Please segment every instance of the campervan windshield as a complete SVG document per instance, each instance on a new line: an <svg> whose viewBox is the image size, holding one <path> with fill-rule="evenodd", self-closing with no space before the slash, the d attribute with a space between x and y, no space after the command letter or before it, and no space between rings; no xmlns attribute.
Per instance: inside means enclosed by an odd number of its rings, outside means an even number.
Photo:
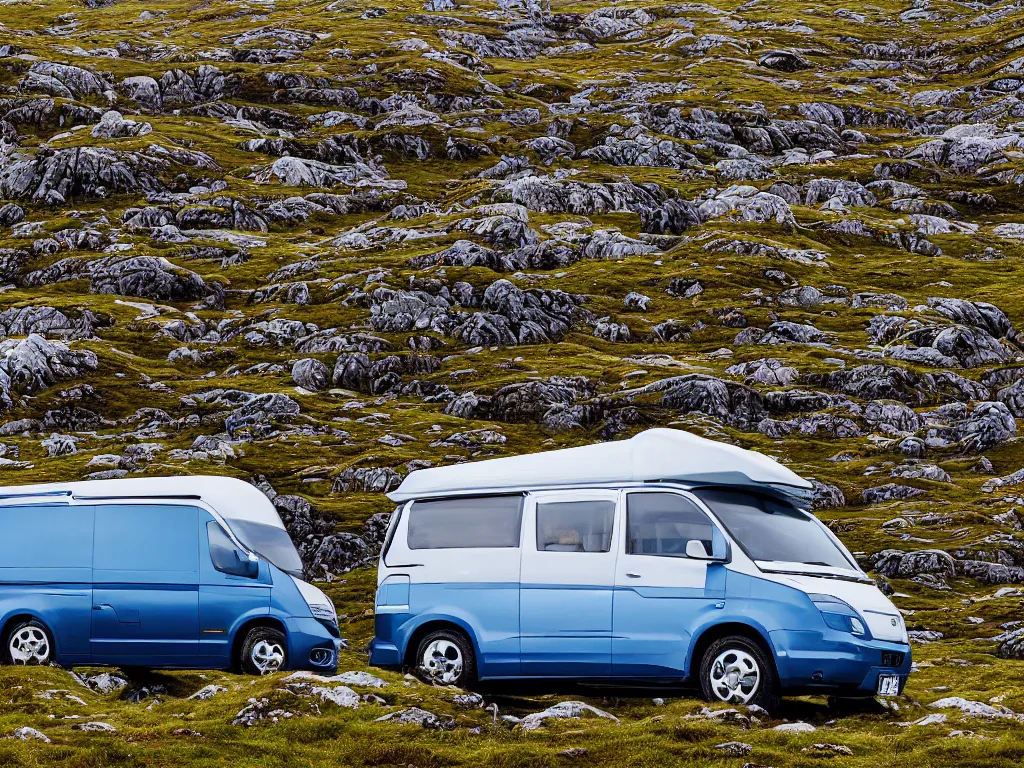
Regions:
<svg viewBox="0 0 1024 768"><path fill-rule="evenodd" d="M780 500L771 497L724 489L706 489L697 491L700 497L716 515L732 536L755 561L768 561L851 569L856 567L819 525L804 512Z"/></svg>
<svg viewBox="0 0 1024 768"><path fill-rule="evenodd" d="M281 570L300 579L304 578L302 562L288 534L284 529L251 521L230 518L229 523L232 530L241 542L247 547L263 557Z"/></svg>

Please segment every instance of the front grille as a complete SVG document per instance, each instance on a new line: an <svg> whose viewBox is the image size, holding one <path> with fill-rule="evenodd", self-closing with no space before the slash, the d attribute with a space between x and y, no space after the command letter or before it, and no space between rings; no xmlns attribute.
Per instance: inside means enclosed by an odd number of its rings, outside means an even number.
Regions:
<svg viewBox="0 0 1024 768"><path fill-rule="evenodd" d="M901 667L904 661L904 653L900 652L882 652L882 666L889 667Z"/></svg>

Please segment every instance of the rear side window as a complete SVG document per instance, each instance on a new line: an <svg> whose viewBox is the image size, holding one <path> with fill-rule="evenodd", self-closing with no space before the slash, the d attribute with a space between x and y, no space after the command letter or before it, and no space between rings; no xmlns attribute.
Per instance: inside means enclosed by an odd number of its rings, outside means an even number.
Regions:
<svg viewBox="0 0 1024 768"><path fill-rule="evenodd" d="M539 503L537 507L537 551L574 552L609 552L614 520L615 502L608 500Z"/></svg>
<svg viewBox="0 0 1024 768"><path fill-rule="evenodd" d="M492 496L415 502L409 511L408 536L409 549L476 548L515 548L519 546L522 515L522 496Z"/></svg>
<svg viewBox="0 0 1024 768"><path fill-rule="evenodd" d="M686 557L685 551L688 540L697 540L702 542L707 552L713 552L714 527L707 515L685 497L673 493L645 492L627 494L627 554Z"/></svg>
<svg viewBox="0 0 1024 768"><path fill-rule="evenodd" d="M185 506L140 505L109 505L95 507L94 570L103 572L165 573L169 576L188 573L196 574L198 570L198 508Z"/></svg>

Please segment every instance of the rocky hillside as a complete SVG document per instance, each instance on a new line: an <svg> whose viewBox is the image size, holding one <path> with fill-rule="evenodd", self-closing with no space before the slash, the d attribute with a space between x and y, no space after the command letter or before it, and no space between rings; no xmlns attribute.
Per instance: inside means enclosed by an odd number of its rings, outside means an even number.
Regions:
<svg viewBox="0 0 1024 768"><path fill-rule="evenodd" d="M818 483L817 509L905 610L920 667L897 706L839 718L820 702L795 703L791 715L827 733L728 715L702 716L695 700L589 700L619 721L567 706L582 722L506 721L566 699L500 700L499 713L392 675L386 688L325 689L323 682L167 675L156 682L83 686L56 670L4 672L0 732L30 726L54 743L0 741L3 764L162 765L273 760L281 765L584 764L814 764L834 753L834 765L1006 765L1022 755L1024 587L1024 457L1016 420L1024 415L1024 7L1016 2L621 2L286 0L0 0L0 483L150 474L229 473L258 483L275 499L314 577L332 579L352 648L343 663L362 673L371 626L374 550L390 508L382 494L415 467L620 438L652 425L675 425L772 454ZM413 706L433 712L429 730L373 722ZM212 680L228 690L199 702L184 699Z"/></svg>

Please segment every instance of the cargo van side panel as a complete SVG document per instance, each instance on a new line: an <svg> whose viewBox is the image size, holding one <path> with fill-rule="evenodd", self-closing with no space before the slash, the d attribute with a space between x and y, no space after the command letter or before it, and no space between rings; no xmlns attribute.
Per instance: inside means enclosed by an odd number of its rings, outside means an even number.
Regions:
<svg viewBox="0 0 1024 768"><path fill-rule="evenodd" d="M13 617L31 615L45 623L53 635L58 661L65 664L88 663L90 659L89 637L91 614L92 546L94 518L93 508L61 505L0 506L0 627L5 626Z"/></svg>
<svg viewBox="0 0 1024 768"><path fill-rule="evenodd" d="M93 661L99 663L163 666L189 666L198 664L199 574L199 509L190 505L97 505L95 516L92 630Z"/></svg>
<svg viewBox="0 0 1024 768"><path fill-rule="evenodd" d="M234 575L217 570L210 555L209 524L220 526L207 511L201 511L199 515L200 578L199 595L199 651L203 665L212 667L225 668L232 665L231 651L237 630L248 620L269 615L273 582L267 562L260 560L258 576L252 577Z"/></svg>

